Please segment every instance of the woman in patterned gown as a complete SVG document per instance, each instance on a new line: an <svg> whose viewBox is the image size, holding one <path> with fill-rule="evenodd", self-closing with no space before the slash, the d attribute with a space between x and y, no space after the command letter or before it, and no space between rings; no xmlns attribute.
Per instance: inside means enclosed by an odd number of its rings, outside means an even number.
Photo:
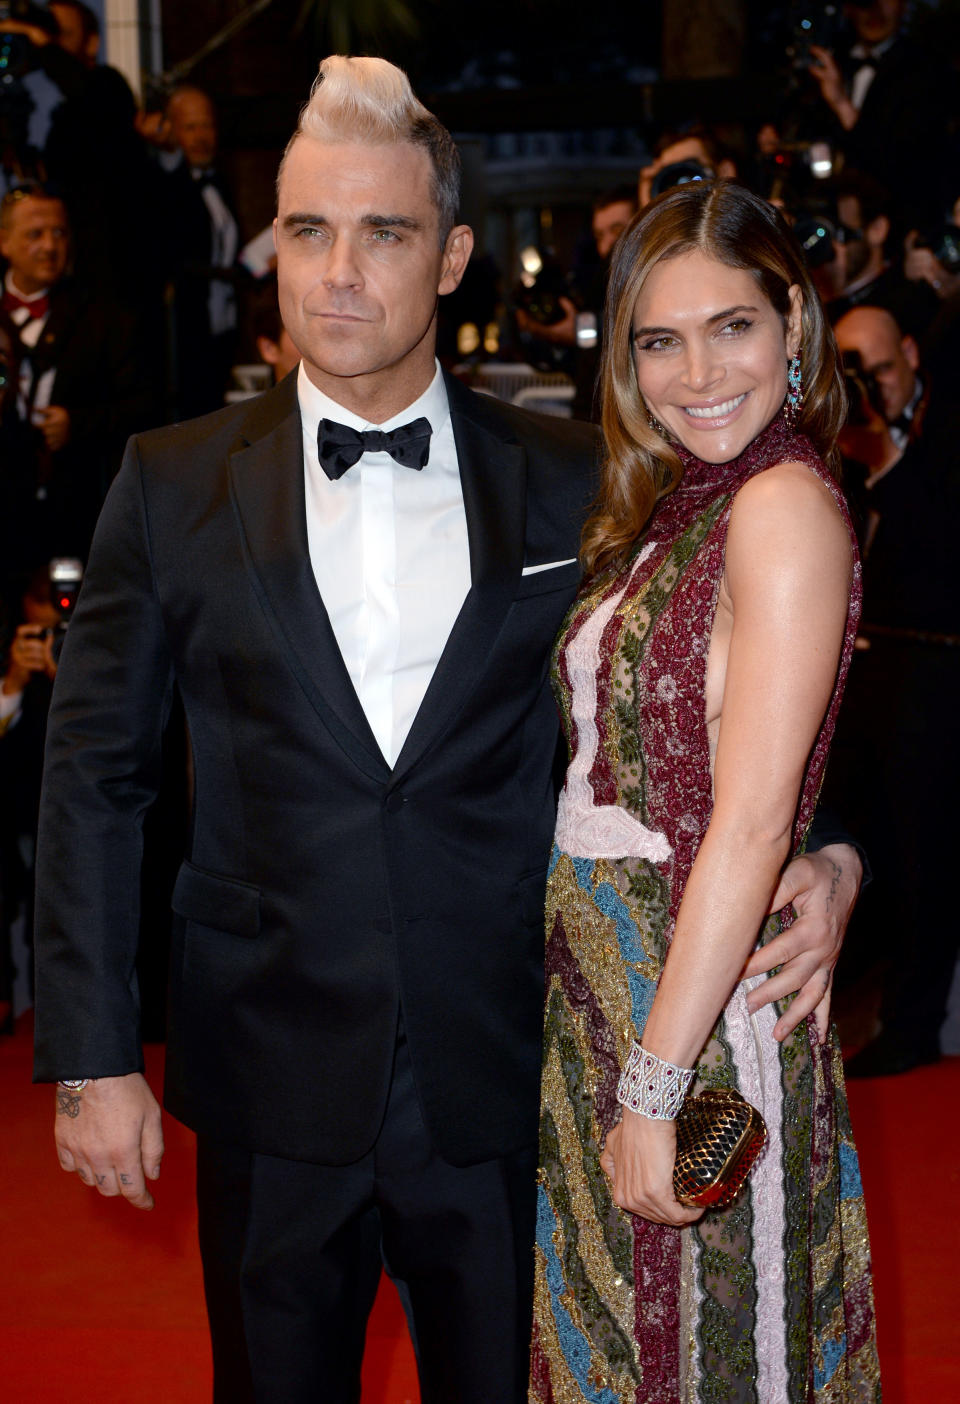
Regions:
<svg viewBox="0 0 960 1404"><path fill-rule="evenodd" d="M828 995L808 1018L790 1017L789 1000L760 1007L749 954L790 921L787 911L769 919L784 862L804 847L853 643L860 596L859 569L848 513L831 471L845 400L834 345L793 235L769 205L729 182L674 188L642 211L620 240L610 275L602 378L605 457L600 494L582 544L588 578L557 642L553 671L570 753L547 891L547 986L531 1402L790 1404L880 1400L866 1224L836 1035L827 1025ZM678 1087L734 1087L764 1114L769 1140L743 1191L729 1208L703 1213L679 1205L672 1190ZM640 1059L657 1075L630 1078Z"/></svg>

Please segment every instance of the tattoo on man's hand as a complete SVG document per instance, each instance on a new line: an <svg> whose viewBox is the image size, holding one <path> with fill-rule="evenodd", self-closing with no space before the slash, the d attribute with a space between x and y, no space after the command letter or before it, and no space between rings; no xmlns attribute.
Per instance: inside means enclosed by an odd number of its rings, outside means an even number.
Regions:
<svg viewBox="0 0 960 1404"><path fill-rule="evenodd" d="M106 1183L108 1177L105 1173L104 1175L96 1175L96 1180L98 1185L102 1185Z"/></svg>
<svg viewBox="0 0 960 1404"><path fill-rule="evenodd" d="M80 1094L58 1087L57 1092L57 1114L68 1116L75 1119L79 1114L82 1101Z"/></svg>
<svg viewBox="0 0 960 1404"><path fill-rule="evenodd" d="M128 1185L132 1183L132 1178L131 1176L121 1173L119 1175L119 1180L122 1185Z"/></svg>
<svg viewBox="0 0 960 1404"><path fill-rule="evenodd" d="M90 1181L87 1172L81 1169L77 1172L81 1180L85 1183L89 1183Z"/></svg>
<svg viewBox="0 0 960 1404"><path fill-rule="evenodd" d="M833 871L830 888L826 901L827 907L831 906L836 896L843 873L842 866L833 860L830 860Z"/></svg>

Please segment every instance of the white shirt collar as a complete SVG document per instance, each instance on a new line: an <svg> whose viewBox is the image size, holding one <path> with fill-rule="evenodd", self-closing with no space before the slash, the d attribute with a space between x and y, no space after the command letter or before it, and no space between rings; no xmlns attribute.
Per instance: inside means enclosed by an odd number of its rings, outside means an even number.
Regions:
<svg viewBox="0 0 960 1404"><path fill-rule="evenodd" d="M429 386L418 399L394 416L380 424L361 418L329 397L311 381L301 360L298 375L297 390L304 431L315 439L321 419L327 418L357 430L378 429L387 431L423 416L429 420L433 435L437 435L444 426L449 416L449 407L446 388L439 362L435 362L435 375Z"/></svg>
<svg viewBox="0 0 960 1404"><path fill-rule="evenodd" d="M850 50L851 57L864 61L876 61L890 49L899 37L899 33L895 33L876 45L868 45L862 42L856 43Z"/></svg>
<svg viewBox="0 0 960 1404"><path fill-rule="evenodd" d="M7 291L21 300L28 303L39 300L45 297L49 294L50 288L46 287L32 294L22 292L17 286L13 278L12 270L8 269L5 275L4 283Z"/></svg>

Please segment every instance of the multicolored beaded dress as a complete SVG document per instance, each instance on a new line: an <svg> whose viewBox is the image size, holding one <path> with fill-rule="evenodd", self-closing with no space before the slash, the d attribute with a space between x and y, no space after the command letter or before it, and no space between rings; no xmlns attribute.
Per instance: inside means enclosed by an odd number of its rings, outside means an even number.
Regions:
<svg viewBox="0 0 960 1404"><path fill-rule="evenodd" d="M531 1404L854 1404L880 1400L866 1220L835 1031L823 1048L805 1022L781 1045L771 1035L778 1007L746 1012L747 981L736 988L701 1056L692 1090L735 1085L765 1116L769 1143L735 1203L682 1230L651 1223L617 1208L598 1160L605 1138L620 1116L615 1087L632 1042L642 1035L689 872L711 815L712 789L704 697L707 657L734 494L750 477L779 462L801 461L829 485L849 526L845 503L812 446L777 418L736 460L716 467L681 451L684 473L679 487L659 504L643 539L623 569L590 582L570 611L555 649L554 676L570 753L547 889L546 1009ZM816 801L860 611L860 579L857 565L836 689L807 768L795 826L795 851L801 850ZM761 939L781 929L774 917Z"/></svg>

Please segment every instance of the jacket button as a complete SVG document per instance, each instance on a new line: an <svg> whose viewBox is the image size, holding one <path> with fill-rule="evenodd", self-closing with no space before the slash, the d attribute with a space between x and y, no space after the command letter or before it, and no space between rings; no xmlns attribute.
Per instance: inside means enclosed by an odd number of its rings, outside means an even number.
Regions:
<svg viewBox="0 0 960 1404"><path fill-rule="evenodd" d="M385 806L388 812L394 814L399 812L403 807L406 801L404 795L399 792L392 792L386 799Z"/></svg>

